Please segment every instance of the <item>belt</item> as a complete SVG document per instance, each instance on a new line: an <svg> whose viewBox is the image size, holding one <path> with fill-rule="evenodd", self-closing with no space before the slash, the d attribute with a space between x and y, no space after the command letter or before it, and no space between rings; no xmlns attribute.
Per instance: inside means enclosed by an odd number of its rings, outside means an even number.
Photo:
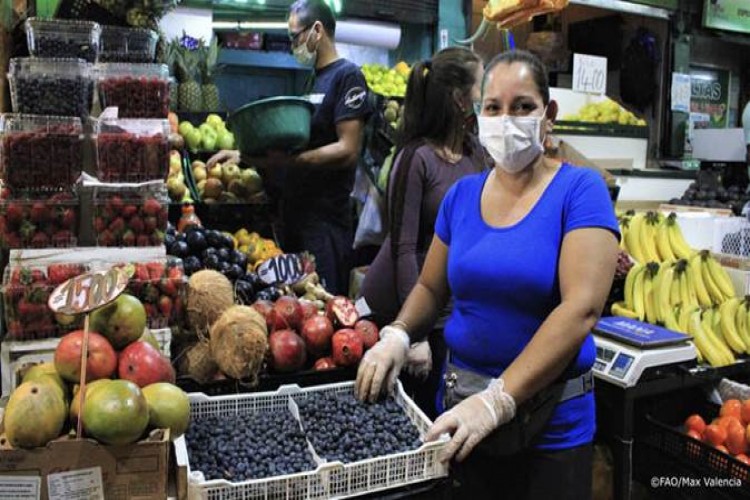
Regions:
<svg viewBox="0 0 750 500"><path fill-rule="evenodd" d="M594 389L594 378L593 373L591 370L578 377L570 379L564 382L564 388L559 401L562 402L587 393Z"/></svg>

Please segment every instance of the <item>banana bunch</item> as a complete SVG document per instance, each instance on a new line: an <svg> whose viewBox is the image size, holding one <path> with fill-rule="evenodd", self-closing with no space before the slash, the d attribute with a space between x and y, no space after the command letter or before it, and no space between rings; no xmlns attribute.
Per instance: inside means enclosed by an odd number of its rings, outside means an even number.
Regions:
<svg viewBox="0 0 750 500"><path fill-rule="evenodd" d="M684 333L692 337L698 352L699 360L705 360L713 366L724 366L735 362L734 354L750 353L750 300L742 300L736 297L733 285L726 271L708 251L691 252L688 258L635 264L626 277L624 288L624 301L612 305L612 314L660 325L672 330Z"/></svg>
<svg viewBox="0 0 750 500"><path fill-rule="evenodd" d="M687 259L694 253L685 240L676 219L676 213L671 213L666 217L661 213L650 211L648 212L632 213L628 212L620 216L621 248L625 250L638 262L662 262L672 260Z"/></svg>

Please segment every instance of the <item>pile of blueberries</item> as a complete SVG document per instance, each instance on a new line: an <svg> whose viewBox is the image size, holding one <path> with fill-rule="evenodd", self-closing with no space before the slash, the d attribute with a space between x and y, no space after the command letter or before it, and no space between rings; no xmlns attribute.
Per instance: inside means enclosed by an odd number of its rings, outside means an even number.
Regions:
<svg viewBox="0 0 750 500"><path fill-rule="evenodd" d="M48 75L34 74L16 75L15 80L16 107L19 113L31 114L86 117L89 115L93 96L93 82L89 79L78 76L66 78Z"/></svg>
<svg viewBox="0 0 750 500"><path fill-rule="evenodd" d="M201 471L206 480L223 479L236 482L314 470L316 465L308 449L307 442L299 424L289 412L274 412L232 416L210 416L193 419L185 436L187 444L191 469Z"/></svg>
<svg viewBox="0 0 750 500"><path fill-rule="evenodd" d="M85 60L91 63L96 62L98 47L87 41L83 42L79 39L68 39L51 36L39 35L35 41L35 54L37 57L52 58L76 58Z"/></svg>
<svg viewBox="0 0 750 500"><path fill-rule="evenodd" d="M418 431L403 410L392 397L372 404L363 403L357 400L352 393L336 394L309 393L306 399L296 399L303 427L317 453L328 461L339 461L346 463L418 449L422 444Z"/></svg>

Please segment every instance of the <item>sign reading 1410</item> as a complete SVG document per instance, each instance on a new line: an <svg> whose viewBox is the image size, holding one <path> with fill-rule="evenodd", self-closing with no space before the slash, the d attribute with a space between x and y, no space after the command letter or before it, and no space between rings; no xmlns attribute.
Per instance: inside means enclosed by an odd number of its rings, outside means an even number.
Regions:
<svg viewBox="0 0 750 500"><path fill-rule="evenodd" d="M574 91L595 94L603 94L606 92L607 70L607 58L575 53L573 63L573 77L572 86Z"/></svg>

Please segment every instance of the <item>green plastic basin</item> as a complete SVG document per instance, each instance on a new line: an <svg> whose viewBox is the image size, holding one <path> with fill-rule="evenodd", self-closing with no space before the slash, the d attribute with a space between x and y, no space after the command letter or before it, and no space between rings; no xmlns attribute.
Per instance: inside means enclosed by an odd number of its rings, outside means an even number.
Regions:
<svg viewBox="0 0 750 500"><path fill-rule="evenodd" d="M309 143L311 118L315 108L308 100L298 97L274 97L253 102L240 107L228 117L228 126L234 135L242 155L255 156L274 150L289 152L304 150Z"/></svg>

